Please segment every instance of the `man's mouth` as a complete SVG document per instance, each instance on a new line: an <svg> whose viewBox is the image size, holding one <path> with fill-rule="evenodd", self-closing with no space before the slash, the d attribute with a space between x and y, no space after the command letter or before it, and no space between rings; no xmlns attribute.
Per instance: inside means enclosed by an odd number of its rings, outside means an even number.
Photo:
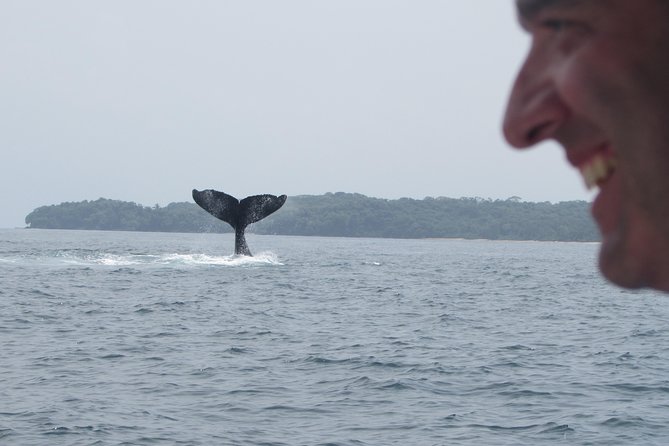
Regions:
<svg viewBox="0 0 669 446"><path fill-rule="evenodd" d="M601 152L594 155L578 167L588 190L601 186L611 177L615 170L616 164L616 158L610 153Z"/></svg>

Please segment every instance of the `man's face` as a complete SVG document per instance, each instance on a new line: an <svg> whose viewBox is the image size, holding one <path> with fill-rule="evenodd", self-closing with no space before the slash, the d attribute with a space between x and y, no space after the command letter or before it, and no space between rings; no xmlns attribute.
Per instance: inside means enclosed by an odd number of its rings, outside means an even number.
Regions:
<svg viewBox="0 0 669 446"><path fill-rule="evenodd" d="M662 0L516 0L520 21L532 38L532 45L511 92L504 122L504 134L510 144L518 148L525 148L547 139L554 139L564 147L568 161L581 171L587 184L601 189L593 203L592 212L602 234L600 268L606 277L617 284L628 287L652 287L669 291L669 6Z"/></svg>

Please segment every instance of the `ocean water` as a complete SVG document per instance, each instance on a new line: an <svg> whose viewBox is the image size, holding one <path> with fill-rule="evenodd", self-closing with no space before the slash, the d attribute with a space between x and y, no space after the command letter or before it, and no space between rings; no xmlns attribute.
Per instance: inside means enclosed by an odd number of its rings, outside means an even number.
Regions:
<svg viewBox="0 0 669 446"><path fill-rule="evenodd" d="M233 234L178 234L33 230L1 230L0 239L0 443L4 445L660 445L669 444L669 297L653 292L625 292L603 282L596 269L597 244L493 241L360 239L247 235L254 258L233 257Z"/></svg>

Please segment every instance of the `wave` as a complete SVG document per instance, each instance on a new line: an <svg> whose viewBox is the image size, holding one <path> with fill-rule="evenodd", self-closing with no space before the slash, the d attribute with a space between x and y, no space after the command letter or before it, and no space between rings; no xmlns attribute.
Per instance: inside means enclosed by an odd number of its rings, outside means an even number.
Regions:
<svg viewBox="0 0 669 446"><path fill-rule="evenodd" d="M98 264L113 266L152 265L165 265L206 266L244 266L264 264L281 265L274 253L262 253L254 257L233 255L225 256L213 256L200 253L188 254L170 253L157 255L147 254L113 255L103 255L93 261Z"/></svg>
<svg viewBox="0 0 669 446"><path fill-rule="evenodd" d="M183 266L187 267L210 266L227 266L232 267L266 265L284 265L278 259L277 254L270 252L263 252L252 257L235 255L217 256L201 253L114 253L91 250L67 250L65 251L58 251L39 257L7 258L0 259L0 262L9 264L34 263L49 265L96 266L130 267L137 266Z"/></svg>

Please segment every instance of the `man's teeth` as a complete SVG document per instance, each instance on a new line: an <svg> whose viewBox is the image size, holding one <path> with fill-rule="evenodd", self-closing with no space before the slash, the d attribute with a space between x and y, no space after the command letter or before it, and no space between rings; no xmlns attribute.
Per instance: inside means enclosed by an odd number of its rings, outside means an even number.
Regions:
<svg viewBox="0 0 669 446"><path fill-rule="evenodd" d="M583 178L588 189L591 189L605 181L612 173L615 169L615 159L609 156L596 155L585 164L580 167L580 171Z"/></svg>

